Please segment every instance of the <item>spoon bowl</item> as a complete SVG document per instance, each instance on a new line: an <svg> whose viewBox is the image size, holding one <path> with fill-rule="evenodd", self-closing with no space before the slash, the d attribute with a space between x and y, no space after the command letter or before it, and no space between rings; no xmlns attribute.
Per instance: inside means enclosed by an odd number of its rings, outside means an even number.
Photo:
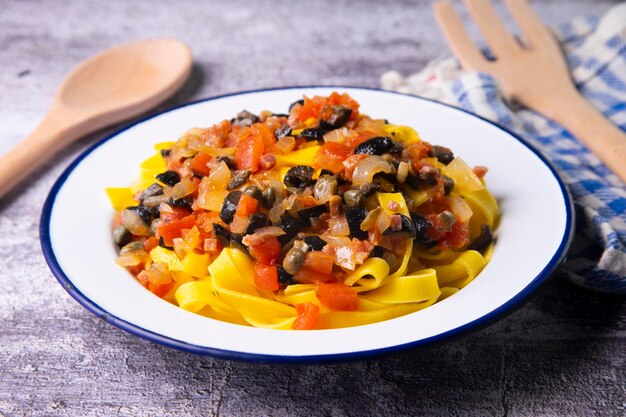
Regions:
<svg viewBox="0 0 626 417"><path fill-rule="evenodd" d="M191 52L185 44L173 39L150 39L129 43L106 50L82 62L62 82L47 114L37 129L16 147L0 157L0 198L58 151L81 137L110 125L132 118L154 107L169 97L182 86L191 72L192 62Z"/></svg>

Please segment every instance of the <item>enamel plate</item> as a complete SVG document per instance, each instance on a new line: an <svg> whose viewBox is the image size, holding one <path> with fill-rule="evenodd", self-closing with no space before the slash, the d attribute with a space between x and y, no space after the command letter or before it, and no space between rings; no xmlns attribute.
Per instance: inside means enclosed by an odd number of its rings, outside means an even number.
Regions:
<svg viewBox="0 0 626 417"><path fill-rule="evenodd" d="M461 110L417 97L370 89L335 87L301 87L238 93L195 102L158 114L122 130L99 142L77 158L54 185L44 206L40 229L43 251L51 270L66 291L88 310L112 324L143 338L182 350L229 359L281 362L320 362L361 358L440 341L487 324L520 306L557 268L563 259L572 235L573 216L571 199L562 181L542 156L520 138L498 126ZM456 294L428 308L393 320L345 329L309 331L283 331L246 327L213 320L183 310L155 296L145 289L124 269L115 264L116 251L111 239L111 225L114 213L104 190L112 186L129 186L138 179L139 164L154 153L153 144L175 140L192 126L205 127L231 117L244 109L257 113L263 110L286 112L289 104L305 95L329 95L332 91L347 92L360 103L363 113L415 128L424 140L450 148L471 166L488 166L487 187L499 202L502 214L492 260L474 281Z"/></svg>

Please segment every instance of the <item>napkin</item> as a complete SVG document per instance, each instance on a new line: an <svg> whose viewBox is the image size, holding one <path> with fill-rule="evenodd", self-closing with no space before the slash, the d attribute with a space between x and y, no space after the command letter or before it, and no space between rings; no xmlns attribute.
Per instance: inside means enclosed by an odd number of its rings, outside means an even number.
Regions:
<svg viewBox="0 0 626 417"><path fill-rule="evenodd" d="M554 164L569 188L574 200L577 220L574 240L560 273L576 284L599 291L626 294L626 186L593 154L560 125L528 109L514 107L504 99L497 81L487 73L462 71L457 61L451 57L432 61L421 71L406 77L395 71L389 71L382 75L380 81L383 89L417 95L441 101L467 110L489 119L517 133L538 149ZM612 8L600 19L591 16L579 17L553 29L567 58L573 80L581 93L610 120L622 129L626 131L626 2Z"/></svg>

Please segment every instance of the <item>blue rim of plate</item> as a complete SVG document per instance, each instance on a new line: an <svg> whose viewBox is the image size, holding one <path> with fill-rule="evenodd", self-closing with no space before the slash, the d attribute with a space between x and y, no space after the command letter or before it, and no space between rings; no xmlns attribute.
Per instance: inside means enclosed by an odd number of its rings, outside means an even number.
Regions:
<svg viewBox="0 0 626 417"><path fill-rule="evenodd" d="M574 217L573 202L569 191L556 169L540 152L522 138L508 129L482 117L461 108L418 96L366 87L316 85L318 86L292 86L257 89L225 94L202 99L169 108L141 119L116 131L94 144L77 157L65 170L52 187L43 207L40 222L40 238L44 257L52 273L65 290L80 304L89 311L111 324L123 330L152 342L194 354L207 355L222 359L264 363L305 364L341 362L353 360L361 360L428 345L458 337L485 327L520 308L529 298L535 292L549 280L564 260L574 232ZM566 227L560 245L550 260L542 270L528 285L507 302L483 316L461 326L433 336L407 343L371 350L331 354L295 356L259 354L219 349L187 343L146 329L112 315L91 300L76 288L60 266L53 249L50 237L50 222L52 210L58 193L71 173L91 152L129 128L171 111L204 102L234 96L255 93L298 89L354 89L408 97L418 100L427 101L468 114L500 129L523 144L547 166L559 184L566 210Z"/></svg>

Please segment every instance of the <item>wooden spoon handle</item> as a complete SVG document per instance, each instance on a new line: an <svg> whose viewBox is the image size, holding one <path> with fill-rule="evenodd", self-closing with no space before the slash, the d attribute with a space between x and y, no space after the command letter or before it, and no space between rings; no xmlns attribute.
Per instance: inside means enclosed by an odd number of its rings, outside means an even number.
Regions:
<svg viewBox="0 0 626 417"><path fill-rule="evenodd" d="M537 110L561 124L595 154L626 184L626 135L623 131L608 120L582 96L575 90L570 93L558 95L545 106L534 106Z"/></svg>
<svg viewBox="0 0 626 417"><path fill-rule="evenodd" d="M0 199L27 176L50 159L62 148L74 139L90 130L86 125L77 120L73 121L60 111L51 111L36 129L31 134L15 147L5 154L0 156Z"/></svg>

